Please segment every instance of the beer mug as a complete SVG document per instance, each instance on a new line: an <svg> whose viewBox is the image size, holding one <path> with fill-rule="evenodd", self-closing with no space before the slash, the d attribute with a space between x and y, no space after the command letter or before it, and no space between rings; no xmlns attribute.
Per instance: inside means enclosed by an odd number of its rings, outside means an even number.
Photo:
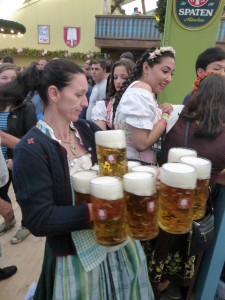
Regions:
<svg viewBox="0 0 225 300"><path fill-rule="evenodd" d="M209 189L209 180L211 172L211 162L207 159L198 157L188 156L184 156L186 157L181 157L180 160L182 163L186 163L191 165L195 167L197 171L197 182L194 196L193 213L193 220L197 220L202 218L205 216L207 199L208 199Z"/></svg>
<svg viewBox="0 0 225 300"><path fill-rule="evenodd" d="M141 166L136 166L131 169L132 172L147 172L153 174L155 181L156 182L158 172L158 168L156 166L150 165L139 165Z"/></svg>
<svg viewBox="0 0 225 300"><path fill-rule="evenodd" d="M152 173L142 172L132 172L124 175L123 179L125 194L125 198L127 213L127 218L129 235L133 238L139 240L149 240L155 238L158 234L159 230L158 226L157 213L157 199L155 182L154 177Z"/></svg>
<svg viewBox="0 0 225 300"><path fill-rule="evenodd" d="M126 240L127 236L127 231L125 205L123 187L122 181L120 178L111 176L103 176L91 180L91 200L93 204L93 212L94 226L96 237L98 243L104 246L112 246L117 245L121 243Z"/></svg>
<svg viewBox="0 0 225 300"><path fill-rule="evenodd" d="M133 167L139 166L142 164L138 161L129 161L127 162L128 168L128 172L131 172Z"/></svg>
<svg viewBox="0 0 225 300"><path fill-rule="evenodd" d="M89 170L85 170L76 173L72 175L73 189L74 189L75 201L76 205L80 204L83 201L85 201L89 203L91 202L90 195L90 180L97 177L98 175L99 174L95 171Z"/></svg>
<svg viewBox="0 0 225 300"><path fill-rule="evenodd" d="M99 131L95 133L95 137L97 153L99 168L99 176L117 176L122 177L128 171L127 164L126 151L126 147L125 134L123 130L110 130L106 131Z"/></svg>
<svg viewBox="0 0 225 300"><path fill-rule="evenodd" d="M194 198L194 192L196 185L197 177L197 173L196 169L192 166L187 164L179 163L166 163L162 165L160 172L160 181L161 181L159 193L159 206L158 221L160 228L167 232L174 234L182 234L186 233L191 230L192 222L192 209Z"/></svg>
<svg viewBox="0 0 225 300"><path fill-rule="evenodd" d="M177 147L173 147L175 148L170 148L168 155L168 163L178 162L180 161L180 157L185 156L193 156L197 157L197 153L196 150L187 148Z"/></svg>

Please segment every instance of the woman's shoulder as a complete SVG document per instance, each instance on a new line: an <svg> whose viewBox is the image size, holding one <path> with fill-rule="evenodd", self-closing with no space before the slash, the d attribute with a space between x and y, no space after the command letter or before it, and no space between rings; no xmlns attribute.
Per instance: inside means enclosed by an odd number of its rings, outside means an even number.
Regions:
<svg viewBox="0 0 225 300"><path fill-rule="evenodd" d="M78 119L74 124L74 125L77 129L78 131L80 130L84 130L88 128L90 130L94 132L97 131L101 130L101 128L93 122L88 120L82 119Z"/></svg>
<svg viewBox="0 0 225 300"><path fill-rule="evenodd" d="M46 135L40 130L35 126L33 127L21 138L21 142L25 142L29 144L30 142L30 144L34 143L34 139L41 138L39 139L43 139Z"/></svg>
<svg viewBox="0 0 225 300"><path fill-rule="evenodd" d="M130 88L138 88L146 90L152 93L152 90L150 85L144 82L140 81L137 81L133 82L130 86Z"/></svg>

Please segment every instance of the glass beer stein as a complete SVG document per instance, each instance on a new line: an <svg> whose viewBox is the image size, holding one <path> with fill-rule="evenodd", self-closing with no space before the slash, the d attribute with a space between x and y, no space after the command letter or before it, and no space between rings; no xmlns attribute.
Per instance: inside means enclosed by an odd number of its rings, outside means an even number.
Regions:
<svg viewBox="0 0 225 300"><path fill-rule="evenodd" d="M196 169L192 166L187 164L179 163L166 163L162 165L160 172L160 181L161 181L159 193L159 204L158 221L160 228L167 232L174 234L182 234L186 233L191 230L192 222L192 209L194 198L194 192L196 185L197 177L197 173Z"/></svg>
<svg viewBox="0 0 225 300"><path fill-rule="evenodd" d="M76 173L72 175L73 189L74 189L75 201L76 205L80 204L83 201L85 201L89 203L91 202L90 195L90 180L97 177L98 175L99 174L95 171L89 170L85 170Z"/></svg>
<svg viewBox="0 0 225 300"><path fill-rule="evenodd" d="M93 206L93 211L94 227L95 231L96 239L98 243L104 246L112 246L117 245L125 241L127 237L127 231L125 205L123 187L122 181L120 178L111 176L103 176L91 180L91 199Z"/></svg>
<svg viewBox="0 0 225 300"><path fill-rule="evenodd" d="M97 154L99 169L99 176L117 176L122 177L128 171L126 153L126 147L125 134L123 130L109 130L107 131L99 131L95 133L95 138Z"/></svg>
<svg viewBox="0 0 225 300"><path fill-rule="evenodd" d="M186 157L181 157L180 160L182 163L186 163L191 165L196 168L197 172L197 182L195 191L194 195L193 212L193 220L198 220L204 217L205 215L206 209L206 205L209 193L209 180L211 172L211 162L207 159L198 157L188 156L184 156Z"/></svg>
<svg viewBox="0 0 225 300"><path fill-rule="evenodd" d="M180 157L185 156L193 156L197 157L197 153L196 150L188 148L176 147L169 149L168 158L168 163L177 162L181 161L180 160Z"/></svg>
<svg viewBox="0 0 225 300"><path fill-rule="evenodd" d="M142 164L140 162L136 161L129 161L127 162L128 168L128 172L131 172L133 167L139 166Z"/></svg>
<svg viewBox="0 0 225 300"><path fill-rule="evenodd" d="M149 240L155 238L158 234L159 230L158 226L157 213L157 199L155 182L154 177L152 173L142 172L132 172L124 175L123 180L125 193L125 197L127 213L128 231L130 236L135 239L144 241L145 240Z"/></svg>
<svg viewBox="0 0 225 300"><path fill-rule="evenodd" d="M145 172L152 173L154 177L156 183L156 181L158 172L158 168L156 166L150 165L139 165L141 166L136 166L131 169L132 172Z"/></svg>

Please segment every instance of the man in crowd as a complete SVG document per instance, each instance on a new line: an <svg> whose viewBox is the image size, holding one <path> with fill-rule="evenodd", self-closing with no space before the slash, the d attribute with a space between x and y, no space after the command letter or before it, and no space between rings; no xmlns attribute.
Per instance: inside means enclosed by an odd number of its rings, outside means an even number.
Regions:
<svg viewBox="0 0 225 300"><path fill-rule="evenodd" d="M93 88L89 99L89 103L86 114L86 119L88 120L92 120L91 118L92 110L97 101L102 100L105 98L106 94L106 89L107 81L106 76L107 78L106 69L106 64L105 60L101 59L98 60L94 61L93 60L91 67L91 75L95 83L94 87Z"/></svg>
<svg viewBox="0 0 225 300"><path fill-rule="evenodd" d="M211 47L213 48L208 48L200 54L197 58L195 66L196 73L197 77L202 75L205 72L215 72L220 73L220 74L225 76L225 52L222 48L216 47ZM183 100L182 104L186 105L188 103L191 96L193 92L190 92Z"/></svg>

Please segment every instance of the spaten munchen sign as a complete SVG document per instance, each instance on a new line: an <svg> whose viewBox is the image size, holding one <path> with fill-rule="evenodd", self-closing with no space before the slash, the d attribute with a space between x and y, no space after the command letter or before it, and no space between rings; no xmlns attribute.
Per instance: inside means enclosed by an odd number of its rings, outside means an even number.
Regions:
<svg viewBox="0 0 225 300"><path fill-rule="evenodd" d="M217 15L220 8L223 4L223 0L173 0L173 9L175 17L180 26L186 29L191 30L198 30L202 29L210 24L214 19Z"/></svg>

